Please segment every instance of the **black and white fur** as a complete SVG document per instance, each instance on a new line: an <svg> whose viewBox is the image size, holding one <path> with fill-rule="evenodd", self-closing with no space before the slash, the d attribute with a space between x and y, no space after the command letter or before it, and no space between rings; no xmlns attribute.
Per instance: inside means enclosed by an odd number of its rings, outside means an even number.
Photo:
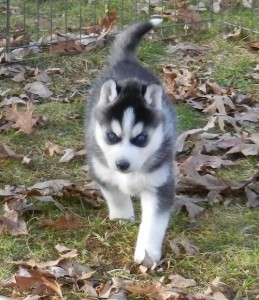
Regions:
<svg viewBox="0 0 259 300"><path fill-rule="evenodd" d="M142 218L137 240L134 258L137 263L142 263L147 253L154 263L161 259L161 248L170 217L170 210L174 197L175 189L173 169L175 135L176 131L174 111L168 99L158 78L140 64L135 57L135 50L143 35L163 21L159 19L152 19L150 20L132 25L116 37L111 51L110 66L97 81L91 91L90 98L87 109L86 128L86 143L89 167L91 175L97 182L108 205L110 219L125 219L134 220L134 211L131 196L139 196L141 200Z"/></svg>

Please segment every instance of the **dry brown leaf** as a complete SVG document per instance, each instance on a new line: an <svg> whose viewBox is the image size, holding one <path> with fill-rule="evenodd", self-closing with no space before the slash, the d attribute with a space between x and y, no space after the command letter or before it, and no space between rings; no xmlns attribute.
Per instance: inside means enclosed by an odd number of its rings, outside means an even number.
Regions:
<svg viewBox="0 0 259 300"><path fill-rule="evenodd" d="M20 274L12 277L12 278L6 281L2 286L10 288L15 288L19 290L19 292L29 291L34 294L46 295L51 295L56 294L62 297L62 293L60 287L55 280L47 271L40 269L25 269L20 266Z"/></svg>
<svg viewBox="0 0 259 300"><path fill-rule="evenodd" d="M19 111L16 104L11 106L12 107L5 107L6 113L7 111L6 118L8 120L13 122L15 123L11 126L16 129L27 134L31 134L33 130L33 126L38 122L40 117L39 116L35 117L33 117L34 110L35 110L34 106L32 102L28 102L26 111Z"/></svg>
<svg viewBox="0 0 259 300"><path fill-rule="evenodd" d="M9 158L14 159L20 161L22 161L22 163L27 164L31 161L30 160L27 156L19 155L17 155L9 146L3 143L0 143L0 159L4 159Z"/></svg>
<svg viewBox="0 0 259 300"><path fill-rule="evenodd" d="M26 104L26 101L25 101L19 97L12 97L8 98L4 98L4 100L0 103L0 107L9 106L9 105L18 104L18 103L21 104Z"/></svg>
<svg viewBox="0 0 259 300"><path fill-rule="evenodd" d="M233 31L233 32L226 34L223 35L223 39L236 39L240 37L241 31L241 27L239 28L235 28Z"/></svg>
<svg viewBox="0 0 259 300"><path fill-rule="evenodd" d="M197 198L193 197L193 198L186 196L182 195L178 195L175 199L172 207L172 211L176 213L180 212L183 208L185 208L190 216L190 217L194 218L200 215L204 210L205 209L201 207L194 203L205 201L205 200L201 198Z"/></svg>
<svg viewBox="0 0 259 300"><path fill-rule="evenodd" d="M197 255L195 254L199 253L199 247L196 246L192 244L191 243L186 237L176 237L169 241L170 245L172 250L177 256L181 254L181 249L179 246L180 244L183 248L186 255Z"/></svg>
<svg viewBox="0 0 259 300"><path fill-rule="evenodd" d="M39 196L51 196L61 194L63 194L63 188L69 186L71 186L71 182L61 179L57 179L55 180L51 180L37 183L27 188L29 192L28 195L34 195L33 192L37 192L35 194Z"/></svg>
<svg viewBox="0 0 259 300"><path fill-rule="evenodd" d="M55 244L55 249L60 253L71 251L72 249L65 246L66 245L61 244L57 244L56 246Z"/></svg>
<svg viewBox="0 0 259 300"><path fill-rule="evenodd" d="M201 193L202 190L207 191L216 191L220 192L225 191L230 191L237 190L245 186L244 184L229 180L224 179L222 178L218 178L209 174L201 175L199 173L194 166L192 161L186 162L181 164L179 168L180 172L177 179L178 183L177 189L179 192L194 191Z"/></svg>
<svg viewBox="0 0 259 300"><path fill-rule="evenodd" d="M239 144L233 147L228 151L227 150L226 155L238 153L241 153L246 156L255 156L259 155L259 147L257 145L253 144L249 144L241 143L243 144Z"/></svg>
<svg viewBox="0 0 259 300"><path fill-rule="evenodd" d="M3 143L0 143L0 159L11 158L16 157L16 153L7 145Z"/></svg>
<svg viewBox="0 0 259 300"><path fill-rule="evenodd" d="M196 282L194 279L187 279L181 276L181 275L176 274L174 275L169 275L170 284L169 282L167 285L168 286L174 288L181 288L181 289L190 287L195 286L196 286L197 283Z"/></svg>
<svg viewBox="0 0 259 300"><path fill-rule="evenodd" d="M207 166L208 167L215 169L219 169L223 167L232 167L236 165L233 161L226 159L222 158L219 156L206 155L198 153L195 153L189 157L186 161L188 163L192 163L198 171L202 170L206 170Z"/></svg>
<svg viewBox="0 0 259 300"><path fill-rule="evenodd" d="M9 209L9 208L6 202L4 205L5 214L1 217L0 218L0 235L4 230L8 230L13 236L20 235L28 234L26 223L21 219L18 217L18 213L14 210Z"/></svg>
<svg viewBox="0 0 259 300"><path fill-rule="evenodd" d="M201 17L199 11L198 11L191 5L187 6L189 7L183 8L179 8L176 13L177 19L186 23L187 23L187 26L191 28L191 30L196 32L200 31L203 27L203 25L201 21Z"/></svg>
<svg viewBox="0 0 259 300"><path fill-rule="evenodd" d="M12 78L13 81L17 82L21 82L26 80L24 76L26 74L23 72L21 72L19 73Z"/></svg>
<svg viewBox="0 0 259 300"><path fill-rule="evenodd" d="M233 290L228 286L222 282L220 281L220 277L216 277L216 278L212 280L209 284L209 287L205 290L204 294L207 296L211 296L216 300L229 300L234 298ZM207 298L206 296L205 299Z"/></svg>
<svg viewBox="0 0 259 300"><path fill-rule="evenodd" d="M225 114L222 115L217 113L209 117L208 122L204 128L202 129L205 131L210 130L208 129L214 128L217 123L219 127L222 132L226 132L225 127L226 124L229 125L234 128L237 133L240 133L241 129L237 124L237 120L233 117Z"/></svg>
<svg viewBox="0 0 259 300"><path fill-rule="evenodd" d="M37 212L41 211L41 210L31 203L28 203L26 198L24 198L21 194L21 199L18 195L16 196L10 196L5 198L3 202L3 203L7 204L8 208L17 212L20 216L25 213L32 212Z"/></svg>
<svg viewBox="0 0 259 300"><path fill-rule="evenodd" d="M250 184L245 187L245 192L248 200L246 204L247 207L255 207L259 206L259 184L255 185L256 184Z"/></svg>
<svg viewBox="0 0 259 300"><path fill-rule="evenodd" d="M45 147L51 157L52 156L55 154L63 155L65 151L63 148L63 147L60 146L51 142L48 141L45 143Z"/></svg>
<svg viewBox="0 0 259 300"><path fill-rule="evenodd" d="M43 226L50 227L56 230L60 230L73 229L77 228L82 227L82 222L80 218L76 216L72 215L65 215L67 216L62 216L60 217L56 220L55 221L51 220L46 220L42 219L41 221L41 225Z"/></svg>
<svg viewBox="0 0 259 300"><path fill-rule="evenodd" d="M252 52L258 52L259 50L259 42L253 41L255 42L249 42L247 45L247 49Z"/></svg>
<svg viewBox="0 0 259 300"><path fill-rule="evenodd" d="M100 205L101 205L98 197L98 193L93 193L86 188L86 190L81 188L76 185L72 185L72 184L69 186L67 186L63 188L64 195L65 195L69 196L67 197L78 198L82 200L95 207L100 207Z"/></svg>
<svg viewBox="0 0 259 300"><path fill-rule="evenodd" d="M39 73L34 76L36 77L34 77L36 81L40 81L45 83L49 81L50 81L50 77L46 74L48 73L44 71L40 71Z"/></svg>
<svg viewBox="0 0 259 300"><path fill-rule="evenodd" d="M188 98L188 100L194 91L195 93L195 97L197 96L197 92L195 90L195 86L196 88L197 81L193 73L188 70L188 69L183 67L181 68L177 68L173 65L168 65L163 68L163 73L162 75L166 84L167 92L171 98L178 100L176 99L178 99L182 100L186 98Z"/></svg>
<svg viewBox="0 0 259 300"><path fill-rule="evenodd" d="M187 298L181 298L180 294L179 294L168 287L167 287L162 283L159 281L154 282L153 284L149 284L144 286L142 286L131 284L126 283L121 281L118 286L134 294L147 296L151 299L158 300L167 300L171 299L176 300L178 299L187 300Z"/></svg>
<svg viewBox="0 0 259 300"><path fill-rule="evenodd" d="M71 161L76 155L76 150L74 149L65 149L64 152L65 152L63 156L60 158L59 162L62 163Z"/></svg>
<svg viewBox="0 0 259 300"><path fill-rule="evenodd" d="M202 53L207 52L211 49L209 48L200 46L192 43L186 42L180 42L175 45L169 45L167 48L166 53L169 54L174 54L179 51L189 54L193 54L196 55Z"/></svg>
<svg viewBox="0 0 259 300"><path fill-rule="evenodd" d="M222 195L217 191L211 191L207 194L207 198L206 199L208 203L213 204L218 203L222 203L224 202L223 199Z"/></svg>
<svg viewBox="0 0 259 300"><path fill-rule="evenodd" d="M63 42L58 42L57 44L51 45L50 45L48 50L53 54L60 56L68 56L75 55L80 53L84 50L82 45L77 43L74 41L65 41Z"/></svg>
<svg viewBox="0 0 259 300"><path fill-rule="evenodd" d="M104 31L108 31L110 32L115 28L117 20L117 11L115 10L113 10L109 12L108 11L106 17L102 18L99 19L99 25L101 29L102 33Z"/></svg>
<svg viewBox="0 0 259 300"><path fill-rule="evenodd" d="M87 282L84 282L84 285L79 289L82 291L86 294L86 297L89 297L91 299L96 299L94 298L98 299L98 294L96 290L93 286L93 282L89 281L85 281Z"/></svg>
<svg viewBox="0 0 259 300"><path fill-rule="evenodd" d="M227 112L229 106L232 110L235 110L235 106L232 101L228 96L224 95L214 95L208 98L211 102L212 103L203 110L204 113L208 113L211 115L218 113L226 116Z"/></svg>
<svg viewBox="0 0 259 300"><path fill-rule="evenodd" d="M202 127L197 129L193 129L183 132L182 134L177 137L176 144L176 152L180 153L183 152L185 144L189 137L194 137L196 140L198 136L200 136L203 131Z"/></svg>
<svg viewBox="0 0 259 300"><path fill-rule="evenodd" d="M49 97L52 96L53 92L49 90L49 88L44 83L40 81L35 81L37 82L30 83L25 85L24 89L28 92L38 96L39 97L44 99Z"/></svg>

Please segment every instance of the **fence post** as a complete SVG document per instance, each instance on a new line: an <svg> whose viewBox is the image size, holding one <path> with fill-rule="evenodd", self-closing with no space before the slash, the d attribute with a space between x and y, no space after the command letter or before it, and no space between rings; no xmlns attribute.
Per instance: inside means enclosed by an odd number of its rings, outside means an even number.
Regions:
<svg viewBox="0 0 259 300"><path fill-rule="evenodd" d="M5 54L5 60L7 61L11 60L9 59L10 47L10 0L7 0L6 5L6 42L5 49L6 47Z"/></svg>

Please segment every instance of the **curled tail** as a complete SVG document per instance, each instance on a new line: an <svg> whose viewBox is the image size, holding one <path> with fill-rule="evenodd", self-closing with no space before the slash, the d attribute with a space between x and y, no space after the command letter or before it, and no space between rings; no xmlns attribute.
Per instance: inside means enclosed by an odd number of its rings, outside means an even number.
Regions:
<svg viewBox="0 0 259 300"><path fill-rule="evenodd" d="M112 64L114 65L120 61L125 59L130 60L135 60L135 52L138 44L146 33L163 22L163 19L158 18L154 18L143 22L134 24L129 27L121 33L116 37L111 50L111 55L110 59Z"/></svg>

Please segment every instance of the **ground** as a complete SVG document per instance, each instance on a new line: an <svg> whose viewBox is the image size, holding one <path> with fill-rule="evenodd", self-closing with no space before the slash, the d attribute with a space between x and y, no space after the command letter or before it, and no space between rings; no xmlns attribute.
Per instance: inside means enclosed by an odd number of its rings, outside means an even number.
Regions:
<svg viewBox="0 0 259 300"><path fill-rule="evenodd" d="M79 251L78 262L98 270L92 277L99 282L105 282L113 276L133 280L140 284L153 282L163 276L167 277L171 274L179 274L186 278L196 279L197 285L191 289L192 293L201 292L217 275L228 287L229 299L254 299L259 293L259 238L258 231L259 213L257 208L247 208L244 195L233 194L225 197L234 199L229 205L215 204L202 204L205 209L201 215L191 219L184 211L172 218L164 243L165 262L162 266L162 270L143 274L133 262L134 247L140 218L139 204L136 202L137 219L135 223L120 224L107 218L107 208L103 202L100 207L95 208L79 199L59 196L58 200L65 208L65 213L80 216L82 223L78 229L58 230L41 226L40 219L55 219L65 214L52 204L28 198L40 208L42 212L25 215L28 231L28 235L12 236L6 231L2 232L0 252L0 282L17 273L17 266L9 262L21 260L26 261L33 258L39 261L54 261L58 256L54 246L59 243ZM38 182L56 179L66 179L81 187L91 180L82 167L85 163L85 156L78 156L67 163L59 163L60 155L49 156L45 144L49 141L65 148L81 148L84 143L84 115L88 97L88 91L92 81L98 73L107 63L107 47L74 56L49 56L22 62L24 66L37 67L43 70L49 68L61 68L65 72L61 75L51 75L48 86L54 93L52 98L44 100L37 104L35 112L45 118L44 122L36 127L32 134L27 135L12 129L1 133L1 143L5 143L19 154L31 157L30 164L23 164L19 161L7 158L0 161L0 187L21 185L30 186ZM258 61L258 54L247 52L245 40L224 40L217 32L209 31L200 37L192 36L187 39L208 47L213 50L202 54L189 62L189 66L207 70L209 64L212 71L211 77L219 84L225 87L229 86L251 95L258 100L259 94L259 85L248 76ZM152 69L162 78L162 67L170 63L180 67L182 63L178 56L165 55L167 44L163 41L154 43L152 40L143 42L139 51L139 58L148 67ZM250 158L243 157L237 160L237 167L216 171L218 177L247 179L258 171L258 157ZM189 129L203 127L206 123L206 117L196 110L178 102L176 107L179 124L179 133ZM197 255L174 254L170 248L169 241L179 235L187 238L201 249ZM0 91L11 90L8 95L15 96L23 92L23 83L15 83L9 78L3 78L0 82ZM84 299L84 292L63 286L63 299ZM0 294L11 295L11 289L4 289ZM128 299L143 299L143 297L130 294Z"/></svg>

